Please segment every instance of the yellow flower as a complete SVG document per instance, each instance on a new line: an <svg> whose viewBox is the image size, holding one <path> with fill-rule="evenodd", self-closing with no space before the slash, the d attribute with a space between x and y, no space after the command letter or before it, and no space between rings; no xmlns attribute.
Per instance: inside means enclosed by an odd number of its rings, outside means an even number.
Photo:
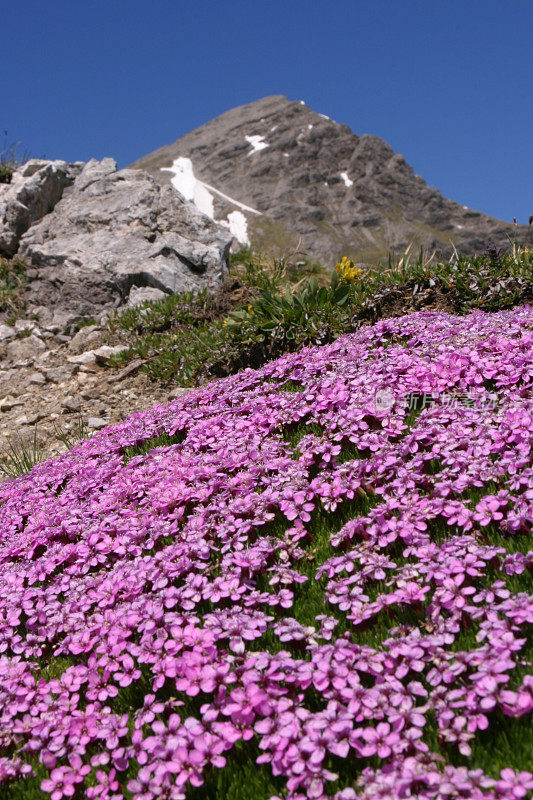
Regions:
<svg viewBox="0 0 533 800"><path fill-rule="evenodd" d="M362 274L362 270L356 268L354 262L346 256L343 256L340 262L335 265L335 269L341 280L341 282L347 283L352 281Z"/></svg>

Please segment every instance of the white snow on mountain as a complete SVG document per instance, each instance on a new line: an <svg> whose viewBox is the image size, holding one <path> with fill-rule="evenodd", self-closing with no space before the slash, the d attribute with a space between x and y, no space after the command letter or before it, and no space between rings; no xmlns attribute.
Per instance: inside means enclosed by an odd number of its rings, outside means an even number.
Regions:
<svg viewBox="0 0 533 800"><path fill-rule="evenodd" d="M242 211L260 215L261 212L230 197L219 190L195 177L193 165L191 159L184 157L175 158L171 168L162 168L162 171L168 171L175 174L171 181L175 189L187 200L191 202L203 213L219 224L229 229L230 231L241 244L250 244L247 229L247 221ZM226 220L215 220L214 209L214 193L229 203L243 211L236 210L229 213Z"/></svg>
<svg viewBox="0 0 533 800"><path fill-rule="evenodd" d="M264 141L264 137L259 135L253 135L251 136L245 136L246 141L251 145L252 149L248 154L249 155L264 149L268 147L268 143Z"/></svg>
<svg viewBox="0 0 533 800"><path fill-rule="evenodd" d="M174 177L171 180L172 186L188 200L194 203L197 208L212 219L214 219L213 197L203 182L196 179L194 175L193 165L190 159L185 157L180 157L175 160L170 168L162 168L163 171L168 171L174 173Z"/></svg>
<svg viewBox="0 0 533 800"><path fill-rule="evenodd" d="M219 196L227 201L231 204L236 206L244 211L255 214L260 215L262 214L262 212L244 204L225 194L219 190L208 184L202 184L212 192L215 192Z"/></svg>
<svg viewBox="0 0 533 800"><path fill-rule="evenodd" d="M346 172L342 172L340 175L344 182L347 187L351 187L353 185L353 181L351 180Z"/></svg>
<svg viewBox="0 0 533 800"><path fill-rule="evenodd" d="M239 211L234 211L228 214L227 220L223 220L219 222L222 226L227 227L240 244L249 245L250 243L247 230L247 220L243 213Z"/></svg>

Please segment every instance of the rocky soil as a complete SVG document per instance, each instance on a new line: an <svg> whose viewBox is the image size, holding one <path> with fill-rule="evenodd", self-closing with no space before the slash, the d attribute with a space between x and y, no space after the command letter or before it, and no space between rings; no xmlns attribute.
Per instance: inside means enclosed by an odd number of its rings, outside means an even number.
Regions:
<svg viewBox="0 0 533 800"><path fill-rule="evenodd" d="M14 326L0 324L0 456L8 451L10 443L17 445L21 439L27 444L33 441L34 431L46 457L65 451L66 446L58 437L58 431L72 438L76 438L82 423L86 435L157 403L164 403L186 390L165 388L152 382L138 371L142 362L133 362L119 372L106 367L110 354L123 348L113 344L106 326L102 323L84 327L73 333L71 325L54 323L41 327L32 319L18 319Z"/></svg>

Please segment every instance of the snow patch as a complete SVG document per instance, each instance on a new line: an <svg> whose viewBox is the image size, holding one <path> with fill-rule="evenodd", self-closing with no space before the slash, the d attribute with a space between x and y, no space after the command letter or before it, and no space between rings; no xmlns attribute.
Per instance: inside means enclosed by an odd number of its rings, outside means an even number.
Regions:
<svg viewBox="0 0 533 800"><path fill-rule="evenodd" d="M247 230L247 220L243 213L239 211L234 211L228 214L227 220L223 220L219 224L229 229L233 236L237 239L240 244L249 245L250 243Z"/></svg>
<svg viewBox="0 0 533 800"><path fill-rule="evenodd" d="M331 120L330 119L327 115L320 113L317 115L327 120Z"/></svg>
<svg viewBox="0 0 533 800"><path fill-rule="evenodd" d="M302 105L305 105L305 101L301 100L298 102Z"/></svg>
<svg viewBox="0 0 533 800"><path fill-rule="evenodd" d="M186 200L192 202L201 212L205 214L218 224L229 229L232 234L241 244L250 244L247 231L247 221L242 211L259 215L261 212L234 199L212 186L203 182L195 177L193 165L191 159L184 157L180 157L173 161L172 167L161 169L175 174L171 181L174 187ZM226 220L215 220L214 213L214 199L213 194L217 195L243 211L235 210L229 213Z"/></svg>
<svg viewBox="0 0 533 800"><path fill-rule="evenodd" d="M456 227L459 229L463 229L464 226L459 224L456 224Z"/></svg>
<svg viewBox="0 0 533 800"><path fill-rule="evenodd" d="M214 219L213 197L203 182L195 178L192 162L189 158L184 157L180 157L175 160L170 168L162 168L162 171L168 171L175 174L171 181L175 189L183 195L185 199L191 202L202 212L212 219Z"/></svg>
<svg viewBox="0 0 533 800"><path fill-rule="evenodd" d="M308 124L308 126L307 126L310 131L313 127L313 125L312 124Z"/></svg>
<svg viewBox="0 0 533 800"><path fill-rule="evenodd" d="M233 211L228 215L229 229L238 240L239 242L250 245L247 230L247 220L243 213L239 211Z"/></svg>
<svg viewBox="0 0 533 800"><path fill-rule="evenodd" d="M462 206L464 210L468 210L468 206L464 205Z"/></svg>
<svg viewBox="0 0 533 800"><path fill-rule="evenodd" d="M283 156L286 158L290 157L289 156L289 154L287 153L283 153Z"/></svg>
<svg viewBox="0 0 533 800"><path fill-rule="evenodd" d="M346 172L342 172L340 175L344 182L347 187L351 187L353 185L353 181L351 180Z"/></svg>
<svg viewBox="0 0 533 800"><path fill-rule="evenodd" d="M246 141L251 145L252 149L248 154L249 155L264 149L268 147L268 143L264 141L264 137L259 135L253 135L251 136L245 136Z"/></svg>
<svg viewBox="0 0 533 800"><path fill-rule="evenodd" d="M209 190L216 193L216 194L230 203L240 208L244 211L255 214L260 215L263 213L236 200L225 194L219 190L207 184L204 184Z"/></svg>
<svg viewBox="0 0 533 800"><path fill-rule="evenodd" d="M278 128L278 125L275 125L271 127L270 131L273 132Z"/></svg>

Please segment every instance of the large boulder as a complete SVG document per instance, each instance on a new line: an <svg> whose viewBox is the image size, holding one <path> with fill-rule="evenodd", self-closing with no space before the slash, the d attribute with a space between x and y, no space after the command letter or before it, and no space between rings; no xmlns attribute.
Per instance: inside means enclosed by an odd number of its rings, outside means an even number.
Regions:
<svg viewBox="0 0 533 800"><path fill-rule="evenodd" d="M72 184L83 167L83 162L69 164L62 160L51 161L32 159L13 172L10 184L0 184L0 254L9 257L14 255L18 249L20 237L26 232L33 223L52 211L61 198L65 189Z"/></svg>
<svg viewBox="0 0 533 800"><path fill-rule="evenodd" d="M113 159L92 160L86 164L72 186L53 210L22 237L18 254L31 265L28 301L68 309L78 314L93 314L106 307L124 302L133 287L154 287L166 293L191 290L216 289L227 276L227 259L232 234L217 225L169 186L160 186L147 172L131 169L118 170Z"/></svg>

